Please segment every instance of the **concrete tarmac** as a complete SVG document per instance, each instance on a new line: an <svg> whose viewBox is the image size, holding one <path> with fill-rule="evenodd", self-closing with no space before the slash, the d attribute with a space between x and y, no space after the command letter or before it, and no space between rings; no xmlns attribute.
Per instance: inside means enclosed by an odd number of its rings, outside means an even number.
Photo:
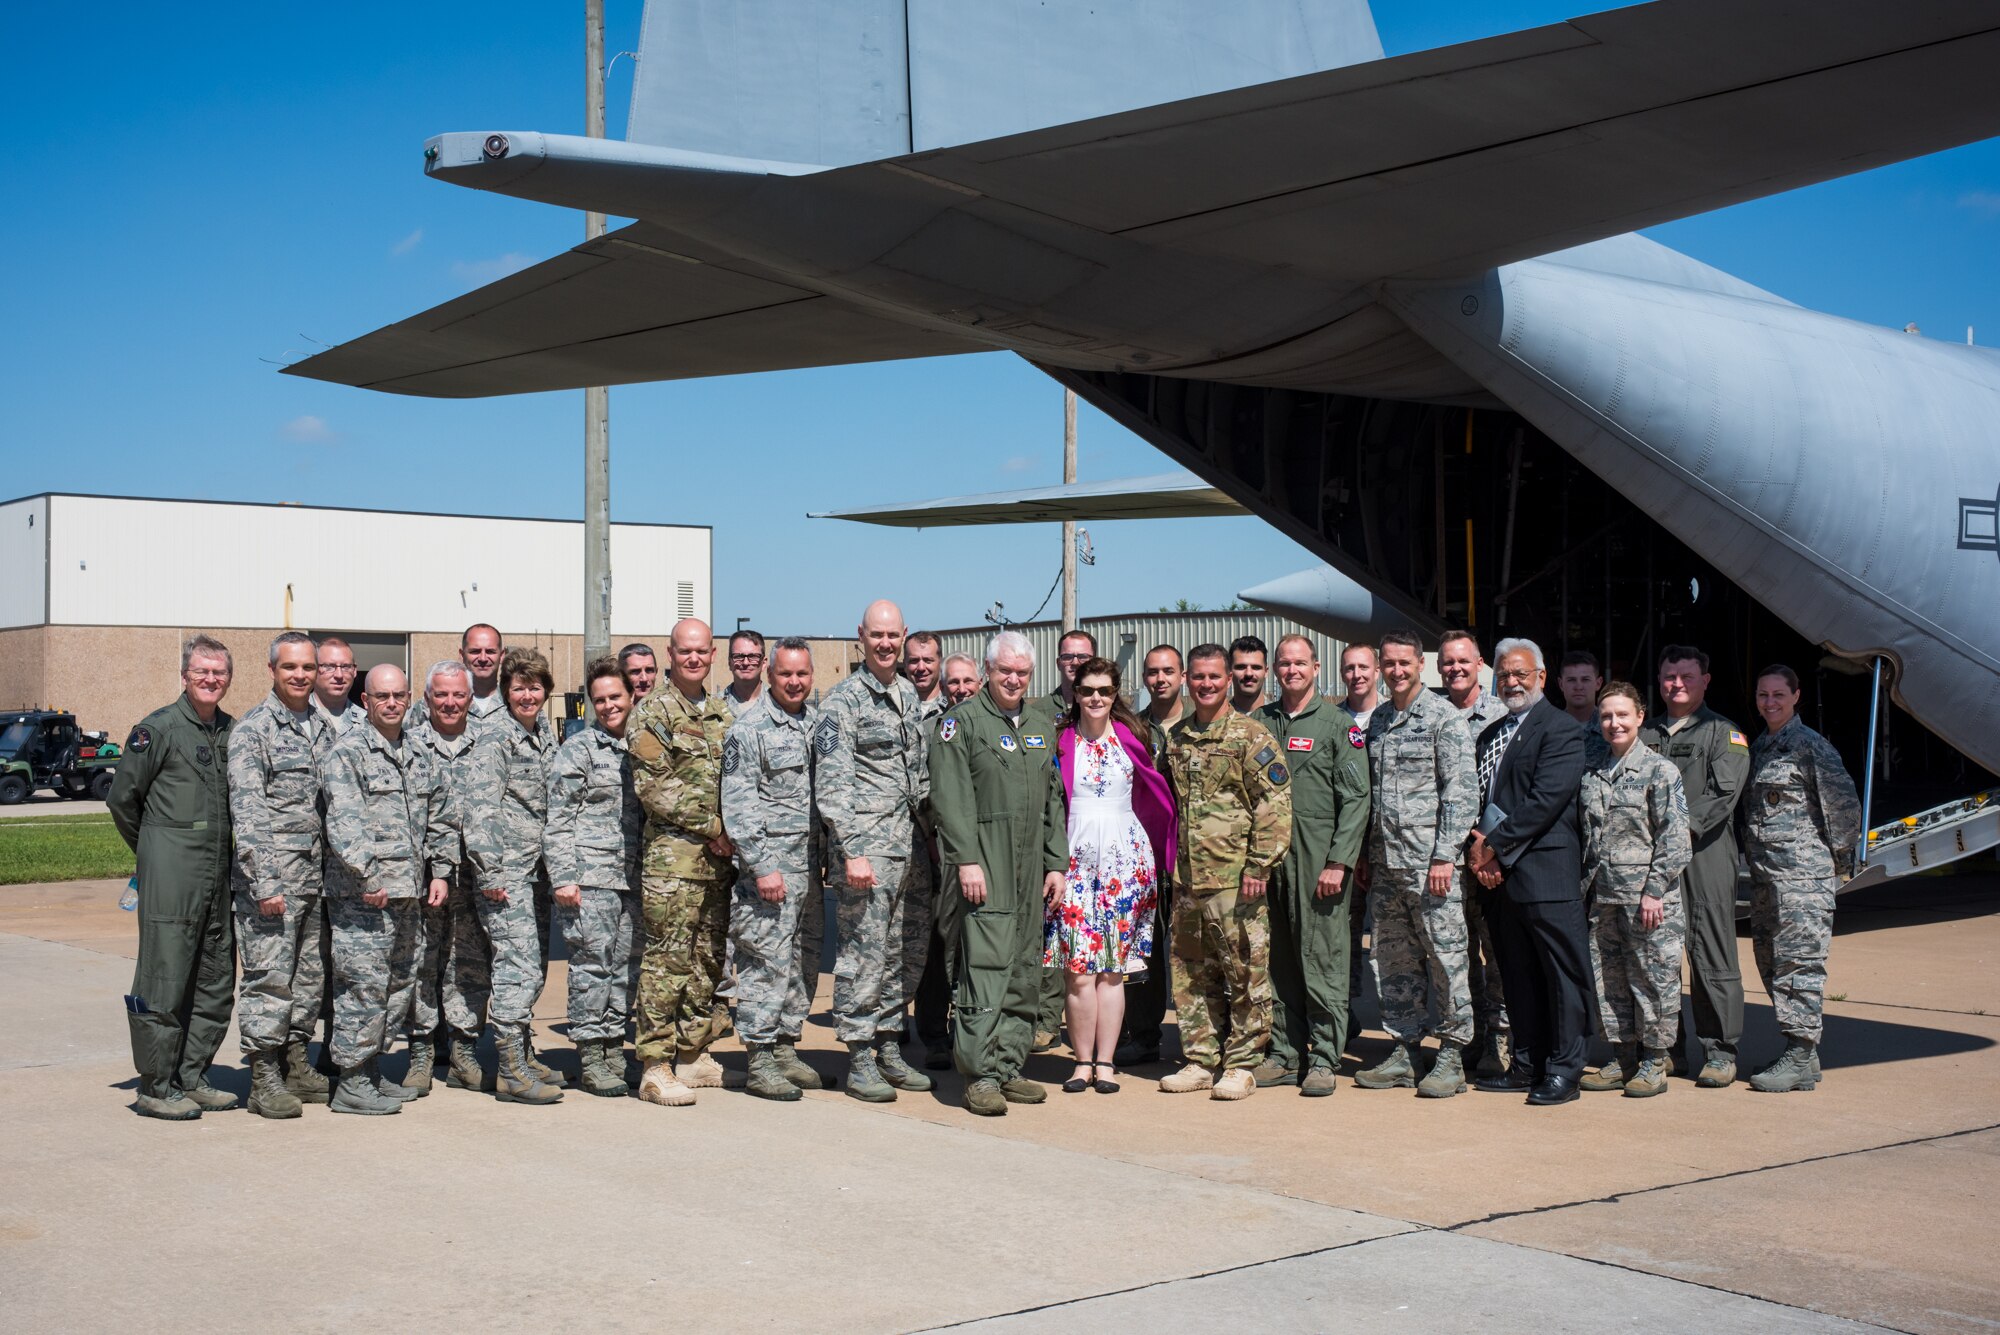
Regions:
<svg viewBox="0 0 2000 1335"><path fill-rule="evenodd" d="M116 880L0 889L0 1308L11 1331L96 1331L166 1320L218 1329L346 1330L365 1323L764 1330L1179 1328L1596 1331L1992 1330L2000 1321L1995 1199L2000 1186L2000 876L1933 878L1843 902L1832 958L1824 1084L1810 1095L1699 1090L1683 1079L1652 1101L1598 1095L1549 1111L1479 1092L1435 1102L1350 1085L1323 1101L1272 1088L1236 1105L1157 1092L1164 1065L1128 1074L1118 1095L1062 1095L989 1121L963 1112L958 1077L889 1105L864 1105L829 1090L783 1106L710 1090L689 1110L569 1093L559 1106L531 1109L444 1087L392 1119L337 1118L320 1105L287 1123L232 1112L177 1125L136 1118L123 1008L136 934ZM1744 939L1752 1065L1779 1047ZM560 963L538 1010L544 1054L566 1064ZM825 1015L825 990L807 1037L808 1057L827 1076L844 1068ZM241 1092L246 1082L232 1033L214 1079ZM1352 1056L1371 1062L1387 1040L1364 1028ZM1029 1073L1059 1082L1070 1064L1049 1053Z"/></svg>

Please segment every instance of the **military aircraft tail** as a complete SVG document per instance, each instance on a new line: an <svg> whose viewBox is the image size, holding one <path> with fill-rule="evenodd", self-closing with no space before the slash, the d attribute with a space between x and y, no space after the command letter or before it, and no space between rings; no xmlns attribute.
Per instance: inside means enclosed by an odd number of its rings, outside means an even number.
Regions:
<svg viewBox="0 0 2000 1335"><path fill-rule="evenodd" d="M1366 0L1327 0L1308 6L1287 0L1095 0L1090 4L1016 0L787 0L654 0L646 5L627 139L730 157L835 167L967 143L1381 58L1383 51Z"/></svg>

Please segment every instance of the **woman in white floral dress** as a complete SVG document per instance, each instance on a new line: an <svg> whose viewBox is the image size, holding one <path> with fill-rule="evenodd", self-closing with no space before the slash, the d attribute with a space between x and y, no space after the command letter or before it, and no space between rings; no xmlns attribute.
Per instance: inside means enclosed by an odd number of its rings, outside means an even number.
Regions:
<svg viewBox="0 0 2000 1335"><path fill-rule="evenodd" d="M1063 720L1056 748L1068 799L1069 866L1062 895L1049 905L1046 920L1044 965L1065 973L1067 1026L1078 1063L1064 1091L1112 1093L1118 1088L1111 1059L1123 1021L1126 977L1144 973L1156 928L1159 868L1163 852L1174 847L1173 805L1165 779L1153 766L1141 726L1119 694L1119 669L1108 660L1093 657L1077 671L1075 702Z"/></svg>

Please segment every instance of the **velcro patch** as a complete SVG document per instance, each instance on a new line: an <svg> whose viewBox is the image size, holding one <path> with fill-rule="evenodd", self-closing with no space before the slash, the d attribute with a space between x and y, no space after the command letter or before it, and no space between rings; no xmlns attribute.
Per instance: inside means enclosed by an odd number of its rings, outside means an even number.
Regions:
<svg viewBox="0 0 2000 1335"><path fill-rule="evenodd" d="M940 740L946 742L952 741L957 733L958 721L954 718L946 718L939 724L938 735Z"/></svg>
<svg viewBox="0 0 2000 1335"><path fill-rule="evenodd" d="M1311 752L1314 748L1314 739L1309 737L1289 737L1287 741L1287 750L1298 752Z"/></svg>
<svg viewBox="0 0 2000 1335"><path fill-rule="evenodd" d="M1016 745L1015 738L1010 735L1002 735L999 740L999 746L1003 751L1012 752L1016 750Z"/></svg>
<svg viewBox="0 0 2000 1335"><path fill-rule="evenodd" d="M812 743L815 752L823 756L830 754L838 747L840 738L840 726L837 718L823 715L813 734Z"/></svg>
<svg viewBox="0 0 2000 1335"><path fill-rule="evenodd" d="M152 735L149 728L144 725L137 725L131 732L128 738L127 749L133 752L144 752L150 747L152 740Z"/></svg>
<svg viewBox="0 0 2000 1335"><path fill-rule="evenodd" d="M1732 729L1729 736L1729 744L1746 750L1750 747L1744 733Z"/></svg>
<svg viewBox="0 0 2000 1335"><path fill-rule="evenodd" d="M1289 780L1289 773L1285 765L1281 763L1272 763L1266 772L1269 779L1274 785L1283 785Z"/></svg>
<svg viewBox="0 0 2000 1335"><path fill-rule="evenodd" d="M1357 748L1365 747L1367 739L1364 730L1356 724L1348 730L1348 740L1351 746Z"/></svg>
<svg viewBox="0 0 2000 1335"><path fill-rule="evenodd" d="M1029 749L1045 749L1046 743L1043 735L1025 735L1021 738L1023 745Z"/></svg>
<svg viewBox="0 0 2000 1335"><path fill-rule="evenodd" d="M196 748L195 757L198 762L205 765L211 763L213 756L212 748L203 743Z"/></svg>
<svg viewBox="0 0 2000 1335"><path fill-rule="evenodd" d="M1253 763L1259 766L1269 765L1276 757L1276 752L1271 746L1265 746L1258 751L1253 759Z"/></svg>

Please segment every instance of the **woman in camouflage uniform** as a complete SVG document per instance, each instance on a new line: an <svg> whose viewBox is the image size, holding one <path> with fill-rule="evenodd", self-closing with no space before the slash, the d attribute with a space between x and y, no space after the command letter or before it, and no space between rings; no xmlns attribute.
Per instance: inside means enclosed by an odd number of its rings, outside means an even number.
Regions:
<svg viewBox="0 0 2000 1335"><path fill-rule="evenodd" d="M1622 1090L1627 1097L1650 1097L1666 1090L1667 1055L1678 1039L1681 968L1686 925L1679 880L1692 855L1685 791L1678 767L1637 739L1645 711L1636 687L1621 681L1606 686L1598 695L1599 728L1604 746L1594 749L1577 797L1583 841L1583 881L1592 919L1590 949L1602 1034L1617 1047L1616 1058L1578 1083L1586 1091Z"/></svg>
<svg viewBox="0 0 2000 1335"><path fill-rule="evenodd" d="M1771 665L1758 675L1755 701L1767 730L1751 747L1751 779L1737 811L1744 852L1753 876L1752 924L1754 955L1787 1047L1775 1061L1752 1076L1751 1088L1764 1092L1811 1091L1819 1081L1823 996L1836 890L1861 835L1862 814L1856 789L1832 744L1795 717L1801 689L1796 672L1784 665Z"/></svg>
<svg viewBox="0 0 2000 1335"><path fill-rule="evenodd" d="M595 1096L622 1097L628 1093L622 1048L629 1015L639 917L639 876L645 815L634 788L625 731L633 700L616 660L606 656L589 666L585 683L596 722L567 740L558 750L549 780L544 857L554 889L553 900L569 952L568 1013L571 1039L579 1052L582 1088Z"/></svg>

